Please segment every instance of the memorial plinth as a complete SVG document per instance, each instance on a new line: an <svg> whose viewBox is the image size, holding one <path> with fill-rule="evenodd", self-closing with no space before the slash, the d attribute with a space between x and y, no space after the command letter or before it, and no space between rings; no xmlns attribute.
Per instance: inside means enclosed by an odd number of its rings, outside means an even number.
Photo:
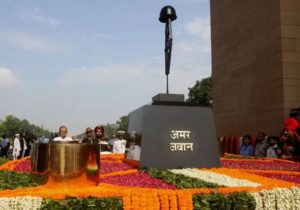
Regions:
<svg viewBox="0 0 300 210"><path fill-rule="evenodd" d="M135 132L141 135L141 144L140 167L168 168L186 168L195 167L199 168L203 167L207 168L216 167L220 167L220 160L217 146L215 126L214 123L212 109L208 107L196 107L184 102L184 96L176 94L160 94L152 98L152 104L143 106L133 111L129 115L129 132Z"/></svg>
<svg viewBox="0 0 300 210"><path fill-rule="evenodd" d="M99 148L97 144L86 144L59 142L51 142L53 143L45 144L37 143L33 145L33 149L31 161L32 174L36 180L43 183L47 183L50 177L54 182L61 182L68 181L82 177L92 181L98 184L99 180L99 173L100 163L99 152Z"/></svg>

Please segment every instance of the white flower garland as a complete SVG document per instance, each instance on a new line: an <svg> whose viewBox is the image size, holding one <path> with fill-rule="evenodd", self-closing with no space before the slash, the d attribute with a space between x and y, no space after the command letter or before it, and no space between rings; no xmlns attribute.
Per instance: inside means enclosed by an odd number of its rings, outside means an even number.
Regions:
<svg viewBox="0 0 300 210"><path fill-rule="evenodd" d="M245 179L241 179L233 178L229 176L213 172L207 171L199 170L195 168L188 168L186 169L175 169L169 170L172 172L176 174L181 174L194 178L200 179L204 181L230 187L239 187L243 186L250 187L257 187L262 185L255 183Z"/></svg>
<svg viewBox="0 0 300 210"><path fill-rule="evenodd" d="M17 197L0 197L0 210L36 210L40 209L42 202L43 199L41 197L23 196L19 196Z"/></svg>
<svg viewBox="0 0 300 210"><path fill-rule="evenodd" d="M264 190L260 192L254 192L250 193L254 198L256 202L256 210L271 210L275 209L286 210L295 210L300 209L300 188L276 188L272 190Z"/></svg>
<svg viewBox="0 0 300 210"><path fill-rule="evenodd" d="M263 210L263 200L261 196L260 197L260 192L252 192L250 193L251 195L254 199L256 203L256 209L254 210Z"/></svg>

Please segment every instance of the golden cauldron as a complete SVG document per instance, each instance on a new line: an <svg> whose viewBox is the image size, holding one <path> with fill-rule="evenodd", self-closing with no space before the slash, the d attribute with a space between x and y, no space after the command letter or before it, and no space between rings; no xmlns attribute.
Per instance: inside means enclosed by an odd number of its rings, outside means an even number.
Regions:
<svg viewBox="0 0 300 210"><path fill-rule="evenodd" d="M48 144L36 143L33 146L31 162L32 173L37 181L41 183L47 183L49 175L56 181L61 181L70 180L81 176L85 174L88 177L99 176L100 161L99 152L99 148L97 144L82 144L75 142L52 142Z"/></svg>

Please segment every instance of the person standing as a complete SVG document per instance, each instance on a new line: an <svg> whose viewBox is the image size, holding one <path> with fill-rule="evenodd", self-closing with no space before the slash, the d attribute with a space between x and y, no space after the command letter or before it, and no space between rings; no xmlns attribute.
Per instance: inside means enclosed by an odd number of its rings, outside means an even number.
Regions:
<svg viewBox="0 0 300 210"><path fill-rule="evenodd" d="M7 157L7 153L9 146L9 141L7 137L5 136L7 135L3 135L2 138L1 144L2 150L2 157L5 157L3 156Z"/></svg>
<svg viewBox="0 0 300 210"><path fill-rule="evenodd" d="M20 134L16 134L15 136L13 150L13 158L14 160L18 159L22 159L20 158L24 157L25 151L27 149L26 144L23 138Z"/></svg>
<svg viewBox="0 0 300 210"><path fill-rule="evenodd" d="M86 133L85 131L86 136L82 141L82 143L93 143L97 144L98 143L96 139L94 138L93 134L93 130L89 127L87 128L86 129Z"/></svg>
<svg viewBox="0 0 300 210"><path fill-rule="evenodd" d="M107 141L103 138L104 136L104 127L102 126L96 126L94 130L95 134L96 141L99 145L100 143L100 153L103 154L111 154L111 149L109 145L108 141Z"/></svg>
<svg viewBox="0 0 300 210"><path fill-rule="evenodd" d="M66 126L60 126L59 131L59 136L53 139L53 141L59 141L64 142L73 141L73 139L71 137L67 136L68 132L68 130Z"/></svg>
<svg viewBox="0 0 300 210"><path fill-rule="evenodd" d="M20 142L19 138L20 140L20 134L15 134L15 138L13 144L13 160L16 160L19 155L21 150Z"/></svg>
<svg viewBox="0 0 300 210"><path fill-rule="evenodd" d="M18 159L25 157L26 152L28 148L27 145L26 141L25 137L26 138L25 134L22 134L21 132L19 140L20 142L21 151L20 152L20 157Z"/></svg>
<svg viewBox="0 0 300 210"><path fill-rule="evenodd" d="M114 140L113 149L113 153L121 154L125 154L126 149L126 145L127 141L124 139L125 133L125 131L121 130L120 129L117 133L117 138L115 142Z"/></svg>

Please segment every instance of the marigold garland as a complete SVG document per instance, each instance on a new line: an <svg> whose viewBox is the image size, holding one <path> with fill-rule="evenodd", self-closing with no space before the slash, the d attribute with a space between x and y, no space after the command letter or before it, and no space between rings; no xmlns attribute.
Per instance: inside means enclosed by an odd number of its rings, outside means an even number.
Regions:
<svg viewBox="0 0 300 210"><path fill-rule="evenodd" d="M243 179L246 177L249 181L253 181L254 182L259 183L263 186L260 187L256 187L259 189L272 189L276 187L289 188L296 186L300 186L292 183L274 179L264 177L241 171L241 170L236 169L218 168L214 168L210 169L200 169L202 170L206 170L231 176L239 179Z"/></svg>
<svg viewBox="0 0 300 210"><path fill-rule="evenodd" d="M113 176L122 175L134 173L136 173L139 171L136 169L130 169L132 170L120 171L114 172L103 174L100 175L101 179L102 178Z"/></svg>
<svg viewBox="0 0 300 210"><path fill-rule="evenodd" d="M278 195L286 192L287 194L293 192L292 187L300 187L300 185L284 181L280 181L274 179L252 174L250 169L241 169L218 168L216 169L200 169L230 176L239 179L246 179L253 182L259 183L263 186L257 187L233 187L227 188L223 187L214 189L202 188L190 189L174 190L150 188L125 187L102 183L98 186L87 186L84 180L78 181L76 185L60 185L59 190L56 189L59 185L50 182L46 185L36 187L21 189L0 191L0 197L33 196L38 196L44 198L63 199L68 196L85 198L89 196L98 197L122 197L123 201L123 209L128 210L139 209L137 210L147 209L151 210L162 209L178 209L182 210L187 209L193 209L193 203L192 196L199 193L208 194L213 192L225 194L230 194L236 192L251 192L258 196L257 192L269 192ZM103 155L101 159L102 163L109 163L128 164L132 166L138 166L139 162L124 159L124 155L117 155ZM138 169L129 169L122 171L116 171L104 174L100 174L101 178L137 173ZM17 164L29 159L27 157L20 160L10 161L0 166L0 170L14 170ZM289 174L300 175L300 172L290 171L277 171L274 173L281 174ZM272 170L252 170L252 172L270 173L270 174L275 172ZM270 163L279 160L267 159L262 160L254 160L261 162ZM292 164L292 161L280 160L279 161ZM230 159L230 161L248 161L244 159L240 160ZM299 192L299 188L294 188L294 191ZM275 190L280 187L282 190ZM262 198L257 198L257 202Z"/></svg>
<svg viewBox="0 0 300 210"><path fill-rule="evenodd" d="M253 173L251 172L257 173L261 172L262 173L279 174L283 174L294 175L300 175L300 172L296 171L286 171L272 170L268 170L252 169L253 170L245 169L240 169L240 171L244 172Z"/></svg>
<svg viewBox="0 0 300 210"><path fill-rule="evenodd" d="M289 182L300 184L300 172L288 171L269 170L268 170L240 170L249 173L254 174L265 177L275 179L283 180Z"/></svg>

